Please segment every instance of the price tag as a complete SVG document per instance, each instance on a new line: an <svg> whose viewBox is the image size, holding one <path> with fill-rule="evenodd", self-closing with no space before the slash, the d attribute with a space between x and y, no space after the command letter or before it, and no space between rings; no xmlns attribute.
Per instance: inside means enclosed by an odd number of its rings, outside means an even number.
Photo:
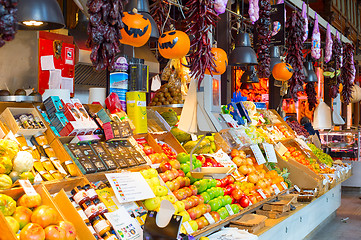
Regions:
<svg viewBox="0 0 361 240"><path fill-rule="evenodd" d="M37 173L34 178L34 183L38 183L43 181L42 177L41 177L40 173Z"/></svg>
<svg viewBox="0 0 361 240"><path fill-rule="evenodd" d="M255 144L250 146L251 149L254 154L258 164L259 165L266 163L266 161L261 151L261 150L258 145Z"/></svg>
<svg viewBox="0 0 361 240"><path fill-rule="evenodd" d="M280 192L280 191L276 184L273 184L272 186L273 190L274 188L275 194L279 194Z"/></svg>
<svg viewBox="0 0 361 240"><path fill-rule="evenodd" d="M62 166L59 161L52 161L52 162L59 171L61 174L67 175L67 173Z"/></svg>
<svg viewBox="0 0 361 240"><path fill-rule="evenodd" d="M29 180L19 180L20 185L22 186L25 193L29 196L34 196L38 194L35 190L33 186L32 185Z"/></svg>
<svg viewBox="0 0 361 240"><path fill-rule="evenodd" d="M231 208L230 204L227 204L225 207L227 210L229 214L230 215L234 215L233 209Z"/></svg>
<svg viewBox="0 0 361 240"><path fill-rule="evenodd" d="M191 134L192 141L197 141L198 139L196 135L195 134Z"/></svg>
<svg viewBox="0 0 361 240"><path fill-rule="evenodd" d="M336 173L338 178L342 177L341 176L340 172L338 170Z"/></svg>
<svg viewBox="0 0 361 240"><path fill-rule="evenodd" d="M287 152L288 152L287 148L280 142L275 145L276 149L277 152L282 156Z"/></svg>
<svg viewBox="0 0 361 240"><path fill-rule="evenodd" d="M184 222L183 225L186 230L188 234L192 234L194 231L188 221L186 222Z"/></svg>
<svg viewBox="0 0 361 240"><path fill-rule="evenodd" d="M211 213L205 213L204 216L210 225L215 223L215 220L213 218L210 214Z"/></svg>
<svg viewBox="0 0 361 240"><path fill-rule="evenodd" d="M301 145L301 147L310 151L312 151L310 148L303 139L297 138L294 139L299 143L297 144Z"/></svg>
<svg viewBox="0 0 361 240"><path fill-rule="evenodd" d="M288 186L283 182L280 183L284 189L288 189Z"/></svg>
<svg viewBox="0 0 361 240"><path fill-rule="evenodd" d="M268 143L263 143L263 145L266 155L268 162L277 163L277 158L273 145L272 145Z"/></svg>
<svg viewBox="0 0 361 240"><path fill-rule="evenodd" d="M264 200L265 199L267 198L263 191L261 190L263 189L258 189L257 191L261 196Z"/></svg>
<svg viewBox="0 0 361 240"><path fill-rule="evenodd" d="M297 190L295 191L301 192L300 188L296 185L294 185L294 188Z"/></svg>

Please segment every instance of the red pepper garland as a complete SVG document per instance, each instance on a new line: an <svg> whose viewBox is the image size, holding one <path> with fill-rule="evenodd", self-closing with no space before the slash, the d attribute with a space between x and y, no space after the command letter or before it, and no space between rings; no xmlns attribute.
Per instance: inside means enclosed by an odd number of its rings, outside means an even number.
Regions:
<svg viewBox="0 0 361 240"><path fill-rule="evenodd" d="M305 77L303 70L303 63L304 59L302 51L303 47L303 43L302 39L305 31L304 28L305 21L300 12L294 10L291 15L287 20L286 25L286 31L288 35L286 39L286 46L288 50L286 58L286 62L290 64L293 68L294 73L289 82L289 89L291 97L296 101L298 100L297 92L302 91L303 89L303 85Z"/></svg>
<svg viewBox="0 0 361 240"><path fill-rule="evenodd" d="M305 91L307 95L308 101L308 106L310 111L311 111L316 107L317 103L317 94L315 88L315 83L313 82L306 84Z"/></svg>
<svg viewBox="0 0 361 240"><path fill-rule="evenodd" d="M122 0L88 0L87 3L88 11L90 15L88 29L88 34L89 38L87 44L92 50L90 57L92 62L96 69L96 70L113 69L114 57L119 51L120 41L122 37L120 31L123 27L122 19L124 6L128 1Z"/></svg>
<svg viewBox="0 0 361 240"><path fill-rule="evenodd" d="M161 0L153 0L154 3L150 6L150 13L157 24L159 32L162 32L163 24L164 26L164 32L169 31L172 19L168 16L168 20L167 17L169 11L170 5L163 2L165 1Z"/></svg>
<svg viewBox="0 0 361 240"><path fill-rule="evenodd" d="M354 84L353 81L353 62L352 58L354 50L354 48L352 44L348 43L344 43L343 46L343 64L341 72L341 78L343 81L343 88L341 94L343 98L343 101L348 105L351 101L352 88Z"/></svg>
<svg viewBox="0 0 361 240"><path fill-rule="evenodd" d="M260 44L257 51L258 53L258 60L259 64L258 69L258 73L259 77L263 78L267 78L271 75L270 68L270 60L271 62L270 55L269 47L271 40L271 33L270 29L271 21L270 17L271 13L271 5L269 0L261 0L259 3L259 19L255 25L258 33L258 37Z"/></svg>
<svg viewBox="0 0 361 240"><path fill-rule="evenodd" d="M329 82L330 86L330 90L329 94L331 98L336 98L338 94L339 90L339 84L340 84L342 80L340 76L341 74L337 76L337 71L340 70L341 70L341 59L340 59L342 52L342 44L340 40L335 36L333 40L332 56L333 60L333 65L330 66L335 67L335 77Z"/></svg>
<svg viewBox="0 0 361 240"><path fill-rule="evenodd" d="M212 43L208 36L210 30L212 26L215 27L219 18L213 7L214 1L212 0L190 0L185 6L189 9L185 12L188 21L186 33L191 37L191 52L189 57L190 59L190 69L192 77L198 79L198 86L199 88L204 76L206 69L210 72L215 71L216 67L211 49L212 49Z"/></svg>
<svg viewBox="0 0 361 240"><path fill-rule="evenodd" d="M16 16L17 18L17 1L13 0L0 0L0 47L4 46L5 45L5 41L10 41L14 39L17 31Z"/></svg>

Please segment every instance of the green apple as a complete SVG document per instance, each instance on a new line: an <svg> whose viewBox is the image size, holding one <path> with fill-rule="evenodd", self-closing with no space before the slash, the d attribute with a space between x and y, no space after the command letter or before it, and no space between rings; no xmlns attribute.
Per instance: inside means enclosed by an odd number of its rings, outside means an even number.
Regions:
<svg viewBox="0 0 361 240"><path fill-rule="evenodd" d="M182 201L178 201L173 204L176 206L177 206L179 212L185 211L185 205Z"/></svg>
<svg viewBox="0 0 361 240"><path fill-rule="evenodd" d="M217 183L216 179L209 179L209 180L211 183L211 187L216 187Z"/></svg>
<svg viewBox="0 0 361 240"><path fill-rule="evenodd" d="M231 204L231 207L233 211L235 214L239 212L240 210L239 206L236 204Z"/></svg>
<svg viewBox="0 0 361 240"><path fill-rule="evenodd" d="M211 211L216 211L222 207L221 204L221 203L218 199L214 199L208 202L208 203L211 207Z"/></svg>
<svg viewBox="0 0 361 240"><path fill-rule="evenodd" d="M232 198L228 195L225 195L223 198L225 199L226 205L229 204L233 203L232 202Z"/></svg>
<svg viewBox="0 0 361 240"><path fill-rule="evenodd" d="M144 204L147 209L148 210L152 211L160 207L160 203L161 203L160 197L156 197L154 198L148 199L144 201Z"/></svg>
<svg viewBox="0 0 361 240"><path fill-rule="evenodd" d="M178 201L177 200L173 195L167 195L167 200L168 200L173 204Z"/></svg>
<svg viewBox="0 0 361 240"><path fill-rule="evenodd" d="M193 158L193 167L195 168L202 167L202 162L200 160L196 159L194 160Z"/></svg>
<svg viewBox="0 0 361 240"><path fill-rule="evenodd" d="M190 172L190 167L189 163L182 163L180 167L181 170L186 174Z"/></svg>
<svg viewBox="0 0 361 240"><path fill-rule="evenodd" d="M140 171L140 172L145 179L149 179L150 177L148 170L144 170Z"/></svg>
<svg viewBox="0 0 361 240"><path fill-rule="evenodd" d="M220 217L222 220L226 218L226 216L227 218L229 214L226 208L224 207L221 208L216 211L219 213Z"/></svg>
<svg viewBox="0 0 361 240"><path fill-rule="evenodd" d="M197 181L201 179L197 179L193 177L192 177L190 172L189 172L184 174L186 174L186 178L187 176L190 180L191 185L192 184Z"/></svg>
<svg viewBox="0 0 361 240"><path fill-rule="evenodd" d="M189 154L185 153L186 152L182 152L178 154L176 158L181 164L184 163L188 162L190 159Z"/></svg>
<svg viewBox="0 0 361 240"><path fill-rule="evenodd" d="M158 197L166 196L168 194L168 190L167 187L163 186L159 186L161 185L157 186L156 186L154 190L154 194Z"/></svg>
<svg viewBox="0 0 361 240"><path fill-rule="evenodd" d="M208 193L206 192L204 192L200 194L203 198L204 199L204 203L208 203L211 199Z"/></svg>
<svg viewBox="0 0 361 240"><path fill-rule="evenodd" d="M158 175L158 173L156 169L152 168L151 168L147 170L148 172L148 174L150 178L157 177Z"/></svg>

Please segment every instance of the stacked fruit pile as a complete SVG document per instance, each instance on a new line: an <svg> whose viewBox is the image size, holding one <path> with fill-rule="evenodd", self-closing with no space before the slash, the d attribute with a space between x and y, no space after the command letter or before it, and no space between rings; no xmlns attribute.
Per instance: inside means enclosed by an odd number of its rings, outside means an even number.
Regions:
<svg viewBox="0 0 361 240"><path fill-rule="evenodd" d="M20 240L38 239L37 240L51 239L76 240L76 231L74 226L71 222L65 221L59 221L60 217L57 211L52 207L46 205L42 205L42 197L38 194L30 196L26 194L22 195L16 202L13 198L4 194L0 194L0 210L4 215L11 229L17 236Z"/></svg>
<svg viewBox="0 0 361 240"><path fill-rule="evenodd" d="M317 174L321 172L321 169L319 165L316 161L317 160L304 156L301 151L298 150L294 147L290 146L288 147L287 148L288 152L285 153L283 157L286 160L290 158L291 158L300 163L306 166L311 170Z"/></svg>

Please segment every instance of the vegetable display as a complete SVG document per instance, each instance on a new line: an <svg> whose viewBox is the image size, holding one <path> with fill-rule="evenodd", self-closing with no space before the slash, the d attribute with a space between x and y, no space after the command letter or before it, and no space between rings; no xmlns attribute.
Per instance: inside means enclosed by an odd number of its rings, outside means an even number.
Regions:
<svg viewBox="0 0 361 240"><path fill-rule="evenodd" d="M298 11L293 11L289 17L286 22L286 31L288 35L286 39L286 46L288 50L286 58L286 62L292 66L294 71L293 75L289 81L289 91L291 96L294 100L298 100L297 91L303 91L303 82L305 78L303 68L303 59L304 59L302 51L303 47L302 38L304 35L305 30L303 26L305 25L305 20Z"/></svg>
<svg viewBox="0 0 361 240"><path fill-rule="evenodd" d="M166 31L170 30L172 20L169 15L167 20L167 17L170 6L169 4L165 4L162 0L154 0L154 2L150 7L150 11L151 15L157 24L159 32L162 32L163 24L164 26L164 31Z"/></svg>
<svg viewBox="0 0 361 240"><path fill-rule="evenodd" d="M259 18L255 26L257 30L259 42L260 44L257 49L259 66L258 64L258 73L260 78L267 78L271 75L270 68L270 54L269 47L271 39L271 33L270 29L271 21L270 17L271 13L271 5L269 0L261 0L259 3L260 9L259 14Z"/></svg>
<svg viewBox="0 0 361 240"><path fill-rule="evenodd" d="M296 121L292 121L286 120L287 124L291 127L293 131L295 131L297 135L303 136L307 138L308 136L309 138L309 134L308 132L301 124Z"/></svg>
<svg viewBox="0 0 361 240"><path fill-rule="evenodd" d="M332 50L333 42L331 33L331 29L329 24L327 24L326 40L325 53L325 62L327 63L331 60L332 54Z"/></svg>
<svg viewBox="0 0 361 240"><path fill-rule="evenodd" d="M321 57L321 38L320 34L318 20L318 16L316 12L315 15L315 20L314 27L312 35L312 39L311 54L312 57L317 60L318 59Z"/></svg>
<svg viewBox="0 0 361 240"><path fill-rule="evenodd" d="M325 164L330 167L332 167L333 161L332 157L329 155L325 153L320 149L316 147L316 146L312 144L308 144L308 145L312 151L317 157L320 161L321 162Z"/></svg>
<svg viewBox="0 0 361 240"><path fill-rule="evenodd" d="M344 43L343 46L343 64L341 73L341 77L343 80L343 88L341 94L343 98L343 100L346 104L347 105L351 102L351 98L352 90L354 83L353 84L354 77L353 56L354 48L352 44L350 43Z"/></svg>
<svg viewBox="0 0 361 240"><path fill-rule="evenodd" d="M337 74L337 71L341 69L342 45L341 41L340 41L338 32L337 31L336 35L333 40L332 56L334 63L333 67L335 67L335 71ZM341 79L340 75L336 74L335 73L334 79L333 77L329 83L330 85L330 93L329 93L331 98L336 98L339 91L339 84L341 83Z"/></svg>
<svg viewBox="0 0 361 240"><path fill-rule="evenodd" d="M193 37L191 41L191 53L189 57L190 59L190 69L192 77L198 79L198 89L204 77L206 69L210 72L214 71L216 67L211 50L212 48L212 43L208 36L209 31L211 31L211 28L216 26L219 17L218 16L214 9L214 1L210 0L192 0L187 2L186 6L188 9L186 12L186 14L188 21L186 26L188 35Z"/></svg>
<svg viewBox="0 0 361 240"><path fill-rule="evenodd" d="M4 46L5 45L5 41L10 41L14 39L17 31L16 16L17 18L17 7L18 1L16 0L0 0L0 47Z"/></svg>
<svg viewBox="0 0 361 240"><path fill-rule="evenodd" d="M120 40L122 39L120 31L124 26L122 21L123 13L123 8L127 1L125 0L87 0L88 13L90 14L89 20L88 31L88 37L87 46L93 50L90 56L93 65L97 70L112 69L115 55L119 52Z"/></svg>

